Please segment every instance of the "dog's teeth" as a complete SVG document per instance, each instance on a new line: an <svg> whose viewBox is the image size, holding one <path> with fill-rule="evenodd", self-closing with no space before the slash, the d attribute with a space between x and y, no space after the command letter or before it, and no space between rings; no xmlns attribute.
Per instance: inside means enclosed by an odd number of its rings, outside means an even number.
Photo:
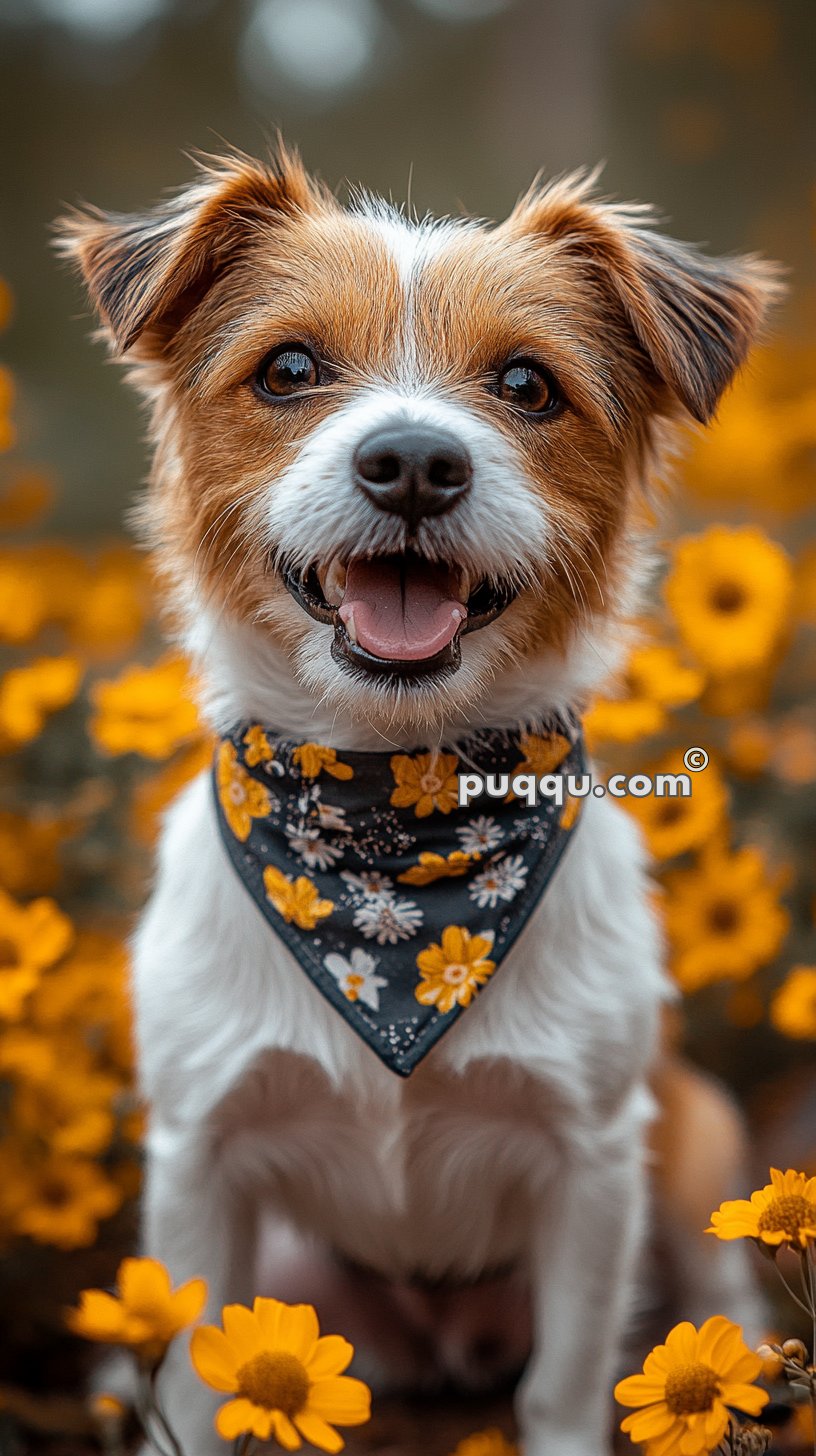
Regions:
<svg viewBox="0 0 816 1456"><path fill-rule="evenodd" d="M335 558L327 567L321 569L318 573L322 590L328 603L333 606L337 606L341 604L345 595L346 583L346 568Z"/></svg>
<svg viewBox="0 0 816 1456"><path fill-rule="evenodd" d="M354 620L353 609L350 609L344 619L344 625L347 633L351 641L356 645L358 640Z"/></svg>

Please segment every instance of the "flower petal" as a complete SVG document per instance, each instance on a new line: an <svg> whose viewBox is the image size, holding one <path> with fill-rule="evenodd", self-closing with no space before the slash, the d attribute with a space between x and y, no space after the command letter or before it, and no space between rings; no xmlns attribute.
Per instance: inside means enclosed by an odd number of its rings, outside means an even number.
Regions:
<svg viewBox="0 0 816 1456"><path fill-rule="evenodd" d="M319 1415L328 1421L343 1425L364 1424L370 1417L371 1394L369 1389L361 1380L351 1377L339 1376L326 1378L315 1382L310 1391L305 1410Z"/></svg>
<svg viewBox="0 0 816 1456"><path fill-rule="evenodd" d="M281 1347L306 1363L317 1343L319 1335L319 1325L317 1315L314 1308L307 1304L289 1305L283 1303L278 1316L278 1342Z"/></svg>
<svg viewBox="0 0 816 1456"><path fill-rule="evenodd" d="M305 1440L317 1448L330 1453L336 1453L342 1450L345 1444L342 1436L318 1415L307 1410L295 1416L294 1421Z"/></svg>
<svg viewBox="0 0 816 1456"><path fill-rule="evenodd" d="M241 1361L224 1332L214 1326L204 1325L194 1330L190 1341L190 1356L195 1369L201 1379L216 1390L231 1393L238 1390L236 1372Z"/></svg>
<svg viewBox="0 0 816 1456"><path fill-rule="evenodd" d="M736 1383L729 1382L723 1386L723 1400L729 1405L749 1415L758 1415L768 1402L770 1398L767 1392L752 1384Z"/></svg>
<svg viewBox="0 0 816 1456"><path fill-rule="evenodd" d="M289 1418L282 1411L276 1411L271 1414L271 1425L275 1436L281 1446L288 1450L298 1450L302 1444L300 1436Z"/></svg>
<svg viewBox="0 0 816 1456"><path fill-rule="evenodd" d="M224 1307L221 1315L225 1334L234 1352L238 1365L250 1359L264 1348L266 1343L255 1314L246 1305L232 1304Z"/></svg>
<svg viewBox="0 0 816 1456"><path fill-rule="evenodd" d="M227 1440L231 1440L245 1433L252 1433L260 1439L266 1439L269 1434L269 1420L258 1422L258 1415L264 1415L257 1406L245 1398L241 1397L228 1402L219 1409L215 1418L215 1426L218 1434Z"/></svg>
<svg viewBox="0 0 816 1456"><path fill-rule="evenodd" d="M197 1278L186 1282L173 1293L170 1301L172 1317L175 1323L182 1328L194 1322L201 1315L206 1301L207 1291L207 1285L205 1280Z"/></svg>
<svg viewBox="0 0 816 1456"><path fill-rule="evenodd" d="M319 1339L308 1363L308 1372L310 1380L314 1382L330 1376L338 1376L349 1366L354 1354L354 1348L346 1339L338 1335L327 1335Z"/></svg>
<svg viewBox="0 0 816 1456"><path fill-rule="evenodd" d="M152 1259L146 1258L125 1258L120 1265L117 1278L118 1287L123 1301L130 1310L141 1313L145 1306L156 1306L160 1308L169 1300L171 1289L168 1271L163 1265Z"/></svg>
<svg viewBox="0 0 816 1456"><path fill-rule="evenodd" d="M621 1381L616 1385L614 1393L615 1397L622 1405L635 1407L650 1405L664 1400L665 1394L665 1379L650 1378L644 1374L629 1377Z"/></svg>

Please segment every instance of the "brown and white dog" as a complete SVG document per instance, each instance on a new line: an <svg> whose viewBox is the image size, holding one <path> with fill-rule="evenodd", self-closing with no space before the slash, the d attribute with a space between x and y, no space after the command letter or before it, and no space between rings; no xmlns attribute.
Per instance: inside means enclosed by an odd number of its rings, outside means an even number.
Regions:
<svg viewBox="0 0 816 1456"><path fill-rule="evenodd" d="M412 220L378 200L360 196L346 211L283 150L269 166L236 154L204 162L197 183L144 216L79 213L63 224L63 248L78 262L111 341L149 405L155 460L144 518L216 730L250 719L340 749L381 750L448 743L477 725L525 726L580 705L620 659L644 573L643 508L678 423L707 420L754 338L776 286L773 270L754 258L714 259L654 232L648 208L597 201L584 174L531 188L504 223ZM206 1275L212 1314L255 1293L260 1210L271 1216L272 1292L302 1297L317 1245L403 1288L462 1281L510 1264L523 1270L531 1289L533 1345L518 1404L525 1456L598 1456L608 1445L610 1390L643 1226L645 1130L653 1108L649 1086L666 986L641 847L631 820L606 799L588 799L574 845L492 987L404 1082L369 1055L302 973L238 884L217 832L207 776L187 788L166 818L155 889L135 940L135 997L142 1083L150 1108L144 1250L166 1262L175 1280ZM686 1312L748 1316L750 1300L733 1249L692 1262ZM163 1373L166 1407L191 1454L219 1448L206 1400L178 1350ZM470 1348L440 1324L441 1359L451 1373L476 1379L490 1339ZM423 1372L381 1338L361 1351L364 1373L385 1379ZM682 1077L669 1103L679 1119L664 1141L679 1143L684 1107L701 1105Z"/></svg>

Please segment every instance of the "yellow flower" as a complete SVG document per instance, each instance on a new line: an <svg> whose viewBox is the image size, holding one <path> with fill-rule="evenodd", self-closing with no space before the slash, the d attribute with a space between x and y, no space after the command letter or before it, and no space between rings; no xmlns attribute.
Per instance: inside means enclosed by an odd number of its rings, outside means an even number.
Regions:
<svg viewBox="0 0 816 1456"><path fill-rule="evenodd" d="M180 658L166 657L151 667L130 666L116 679L97 682L91 693L96 712L90 726L92 736L105 753L113 755L135 752L152 759L166 759L178 748L199 737L202 731L186 663Z"/></svg>
<svg viewBox="0 0 816 1456"><path fill-rule="evenodd" d="M20 905L4 892L0 890L0 1016L13 1021L19 1017L29 996L36 986L42 971L56 962L68 951L74 935L73 926L51 899L38 899L25 906Z"/></svg>
<svg viewBox="0 0 816 1456"><path fill-rule="evenodd" d="M227 822L234 836L242 842L250 835L253 819L266 817L270 813L272 805L269 793L265 786L250 776L238 761L237 752L233 744L225 740L219 747L216 771L218 795Z"/></svg>
<svg viewBox="0 0 816 1456"><path fill-rule="evenodd" d="M633 648L623 678L623 694L616 698L597 698L584 717L584 726L590 748L601 742L631 743L665 730L668 720L668 710L683 706L699 696L704 684L703 674L683 665L675 649L664 644L645 644Z"/></svg>
<svg viewBox="0 0 816 1456"><path fill-rule="evenodd" d="M677 870L666 876L665 925L672 953L672 971L683 990L691 992L715 980L744 980L777 955L789 927L789 916L778 900L778 883L770 879L761 851L751 846L730 853L715 845L704 852L694 868Z"/></svg>
<svg viewBox="0 0 816 1456"><path fill-rule="evenodd" d="M468 1006L481 986L485 984L495 968L495 963L487 957L493 945L493 936L491 932L473 935L464 927L447 926L442 933L441 944L433 943L417 955L417 965L424 979L415 988L416 999L422 1004L435 1006L442 1014L451 1011L455 1005Z"/></svg>
<svg viewBox="0 0 816 1456"><path fill-rule="evenodd" d="M298 765L304 778L316 778L324 770L333 777L339 780L350 780L353 776L353 770L351 766L338 761L336 750L314 743L304 743L294 750L293 759Z"/></svg>
<svg viewBox="0 0 816 1456"><path fill-rule="evenodd" d="M274 1438L286 1450L298 1450L304 1440L326 1452L340 1452L345 1444L334 1426L361 1425L370 1418L370 1391L362 1381L343 1375L353 1356L353 1347L339 1335L320 1336L316 1313L310 1305L288 1305L275 1299L257 1297L251 1310L241 1305L228 1305L223 1311L223 1330L214 1326L198 1327L191 1338L191 1357L198 1375L210 1386L233 1397L219 1409L214 1423L220 1436L230 1441L247 1432L264 1441Z"/></svg>
<svg viewBox="0 0 816 1456"><path fill-rule="evenodd" d="M244 756L246 764L251 768L275 759L275 750L270 744L266 735L260 725L255 724L250 727L244 735L243 742L246 747L246 752Z"/></svg>
<svg viewBox="0 0 816 1456"><path fill-rule="evenodd" d="M515 1444L508 1441L501 1431L495 1428L491 1428L483 1431L474 1433L465 1438L457 1444L452 1456L519 1456L519 1449Z"/></svg>
<svg viewBox="0 0 816 1456"><path fill-rule="evenodd" d="M761 774L769 763L774 743L774 735L770 727L759 719L749 718L733 723L728 734L726 744L726 755L729 768L740 777L753 778Z"/></svg>
<svg viewBox="0 0 816 1456"><path fill-rule="evenodd" d="M11 530L23 528L36 523L54 501L54 490L52 482L39 471L26 470L17 474L0 494L0 530Z"/></svg>
<svg viewBox="0 0 816 1456"><path fill-rule="evenodd" d="M14 1231L38 1242L67 1250L88 1246L95 1241L99 1221L113 1215L123 1203L123 1193L91 1159L55 1155L33 1166L28 1161L25 1166L22 1185L18 1190L18 1203L13 1220Z"/></svg>
<svg viewBox="0 0 816 1456"><path fill-rule="evenodd" d="M11 669L0 682L0 747L11 748L35 739L42 730L47 714L66 707L75 697L79 687L81 675L80 665L76 658L69 656L36 659L23 667Z"/></svg>
<svg viewBox="0 0 816 1456"><path fill-rule="evenodd" d="M750 1200L735 1200L724 1202L711 1216L711 1225L706 1231L726 1241L747 1237L774 1248L783 1244L803 1250L816 1239L816 1179L790 1169L784 1173L777 1169L770 1169L771 1183L751 1194Z"/></svg>
<svg viewBox="0 0 816 1456"><path fill-rule="evenodd" d="M67 1323L73 1332L89 1340L125 1345L135 1350L143 1362L153 1365L159 1361L173 1339L198 1319L204 1307L207 1289L204 1279L192 1279L173 1291L167 1269L161 1262L148 1258L126 1258L118 1267L116 1296L96 1288L80 1292L79 1308L68 1312Z"/></svg>
<svg viewBox="0 0 816 1456"><path fill-rule="evenodd" d="M74 598L74 609L70 624L71 639L77 646L105 654L126 650L139 636L144 626L150 604L150 581L144 561L133 549L118 545L101 552L92 570L87 571L84 591Z"/></svg>
<svg viewBox="0 0 816 1456"><path fill-rule="evenodd" d="M0 640L16 645L27 642L37 635L46 617L46 599L37 577L24 560L10 555L0 557Z"/></svg>
<svg viewBox="0 0 816 1456"><path fill-rule="evenodd" d="M480 859L480 855L456 850L445 856L430 851L420 852L418 864L409 868L397 877L399 881L416 886L424 886L443 878L458 877L464 874Z"/></svg>
<svg viewBox="0 0 816 1456"><path fill-rule="evenodd" d="M757 1416L769 1400L768 1394L752 1384L761 1371L762 1359L745 1345L739 1328L722 1316L713 1316L698 1329L688 1322L679 1324L669 1333L665 1344L655 1347L644 1362L643 1373L620 1381L614 1390L617 1401L636 1410L620 1424L635 1444L645 1444L649 1456L704 1456L718 1447L730 1424L728 1405Z"/></svg>
<svg viewBox="0 0 816 1456"><path fill-rule="evenodd" d="M522 733L519 740L523 758L515 770L515 774L532 773L538 778L555 771L569 753L570 743L564 736L557 734L544 736L531 733Z"/></svg>
<svg viewBox="0 0 816 1456"><path fill-rule="evenodd" d="M793 967L784 983L775 994L770 1006L770 1019L775 1028L784 1035L798 1039L816 1039L816 967L800 965Z"/></svg>
<svg viewBox="0 0 816 1456"><path fill-rule="evenodd" d="M314 930L320 920L330 915L334 908L334 902L328 899L321 899L317 888L308 877L300 875L294 881L274 866L270 865L264 869L263 878L267 896L276 909L287 923L293 923L302 929Z"/></svg>
<svg viewBox="0 0 816 1456"><path fill-rule="evenodd" d="M715 524L700 536L683 538L675 549L672 567L665 584L665 594L683 642L702 667L716 675L729 675L758 667L769 659L788 625L793 588L793 573L785 551L755 527L731 528Z"/></svg>
<svg viewBox="0 0 816 1456"><path fill-rule="evenodd" d="M61 846L79 827L76 818L35 812L30 815L0 810L0 886L14 895L26 895L46 892L54 888L61 875L59 852Z"/></svg>
<svg viewBox="0 0 816 1456"><path fill-rule="evenodd" d="M727 804L726 790L720 773L713 761L701 772L690 774L691 793L689 797L648 795L642 798L627 797L619 802L638 821L644 834L649 851L656 859L668 859L702 846L707 843L724 820ZM650 775L665 773L682 774L687 773L679 753L671 753L647 770Z"/></svg>
<svg viewBox="0 0 816 1456"><path fill-rule="evenodd" d="M435 809L446 815L458 804L458 781L457 774L458 760L455 755L433 752L410 756L399 754L392 756L390 764L395 783L390 799L391 805L398 808L414 807L415 816L419 818L428 817Z"/></svg>

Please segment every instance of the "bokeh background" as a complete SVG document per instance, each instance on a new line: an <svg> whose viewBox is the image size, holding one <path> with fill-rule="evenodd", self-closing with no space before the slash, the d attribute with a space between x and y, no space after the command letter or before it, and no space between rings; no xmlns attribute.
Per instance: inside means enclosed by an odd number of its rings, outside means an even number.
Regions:
<svg viewBox="0 0 816 1456"><path fill-rule="evenodd" d="M96 345L82 294L50 252L50 222L68 204L84 198L110 209L137 210L191 175L190 149L217 150L223 140L257 153L278 126L332 186L358 181L418 210L502 215L534 176L604 160L603 190L655 202L674 232L720 251L757 250L784 263L791 289L774 329L704 441L690 435L669 512L658 528L670 561L628 672L591 711L587 728L604 764L642 769L700 743L713 757L690 809L671 820L636 806L655 855L674 972L686 993L675 1033L693 1059L731 1085L752 1126L752 1175L762 1184L770 1161L816 1172L814 873L816 526L816 275L813 257L816 13L812 0L2 0L0 8L0 530L0 1450L89 1451L95 1439L78 1394L84 1355L63 1330L63 1310L83 1285L108 1283L120 1255L134 1245L141 1115L132 1093L124 941L146 890L157 814L209 754L184 666L160 645L148 567L128 542L125 520L148 464L138 406ZM470 1419L464 1410L433 1418L440 1456Z"/></svg>

